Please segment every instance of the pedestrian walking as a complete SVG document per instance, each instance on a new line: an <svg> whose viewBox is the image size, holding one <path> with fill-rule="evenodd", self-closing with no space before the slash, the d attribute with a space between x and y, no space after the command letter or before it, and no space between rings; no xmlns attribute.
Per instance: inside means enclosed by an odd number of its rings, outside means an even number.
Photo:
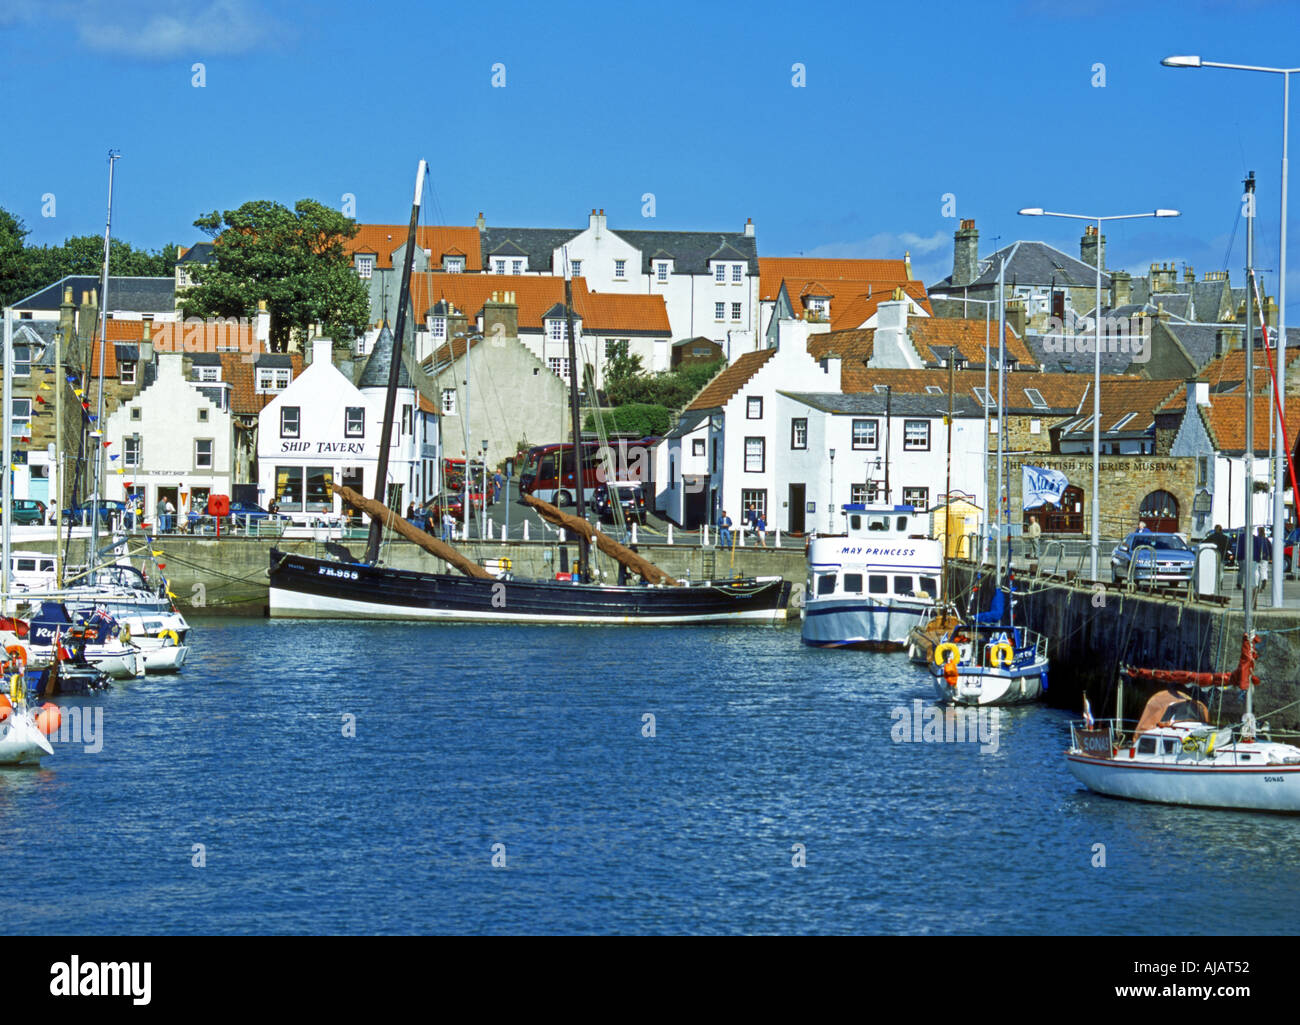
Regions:
<svg viewBox="0 0 1300 1025"><path fill-rule="evenodd" d="M766 547L765 542L766 521L763 515L760 513L756 515L755 526L759 546Z"/></svg>
<svg viewBox="0 0 1300 1025"><path fill-rule="evenodd" d="M499 469L494 474L492 480L492 502L495 504L499 499L504 484L504 480Z"/></svg>
<svg viewBox="0 0 1300 1025"><path fill-rule="evenodd" d="M442 540L446 542L454 541L455 527L456 522L449 509L443 512L442 521L443 526L442 533Z"/></svg>

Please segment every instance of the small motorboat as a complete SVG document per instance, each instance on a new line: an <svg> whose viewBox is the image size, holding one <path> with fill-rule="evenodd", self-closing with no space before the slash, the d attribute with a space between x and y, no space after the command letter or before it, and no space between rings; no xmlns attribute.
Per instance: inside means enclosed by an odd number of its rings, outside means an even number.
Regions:
<svg viewBox="0 0 1300 1025"><path fill-rule="evenodd" d="M57 654L58 658L87 663L115 679L128 679L145 675L146 666L143 652L122 635L122 630L110 614L101 609L85 620L74 617L62 602L43 601L28 622L29 633L25 641L29 664L44 666L53 662Z"/></svg>
<svg viewBox="0 0 1300 1025"><path fill-rule="evenodd" d="M0 766L30 765L38 764L45 755L52 755L54 751L45 734L58 729L59 715L57 706L47 705L37 713L28 707L21 675L16 672L6 676L8 693L0 694Z"/></svg>
<svg viewBox="0 0 1300 1025"><path fill-rule="evenodd" d="M146 673L172 673L180 671L188 657L189 646L180 643L179 638L174 631L164 630L160 636L152 637L141 637L130 633L129 638L131 644L138 648L144 660Z"/></svg>
<svg viewBox="0 0 1300 1025"><path fill-rule="evenodd" d="M933 648L928 667L934 678L936 691L939 699L957 705L981 706L1022 704L1039 700L1048 688L1048 638L1012 622L1015 596L1008 604L1003 589L995 592L990 610L973 616L970 624L960 624L947 631Z"/></svg>

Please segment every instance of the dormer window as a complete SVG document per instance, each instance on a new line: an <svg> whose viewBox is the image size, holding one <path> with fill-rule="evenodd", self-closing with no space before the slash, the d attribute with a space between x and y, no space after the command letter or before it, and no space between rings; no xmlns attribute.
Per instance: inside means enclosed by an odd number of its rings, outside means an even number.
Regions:
<svg viewBox="0 0 1300 1025"><path fill-rule="evenodd" d="M458 256L446 256L444 259L444 271L448 273L463 273L464 269L464 257Z"/></svg>
<svg viewBox="0 0 1300 1025"><path fill-rule="evenodd" d="M657 283L667 283L669 279L670 267L668 261L655 261L655 274Z"/></svg>
<svg viewBox="0 0 1300 1025"><path fill-rule="evenodd" d="M375 261L374 255L357 256L356 265L358 276L363 279L370 279L373 273Z"/></svg>
<svg viewBox="0 0 1300 1025"><path fill-rule="evenodd" d="M502 275L506 274L507 261L505 259L498 258L493 261L494 273Z"/></svg>
<svg viewBox="0 0 1300 1025"><path fill-rule="evenodd" d="M259 367L257 371L256 386L256 393L277 393L287 388L290 382L291 372L289 368Z"/></svg>
<svg viewBox="0 0 1300 1025"><path fill-rule="evenodd" d="M136 363L129 361L120 364L120 383L126 385L134 384L136 381Z"/></svg>
<svg viewBox="0 0 1300 1025"><path fill-rule="evenodd" d="M431 320L431 334L433 339L438 340L443 340L446 336L446 317L433 317Z"/></svg>
<svg viewBox="0 0 1300 1025"><path fill-rule="evenodd" d="M546 321L548 336L551 340L562 341L568 341L567 325L564 319L560 318L553 318Z"/></svg>
<svg viewBox="0 0 1300 1025"><path fill-rule="evenodd" d="M221 367L217 366L200 366L195 368L196 376L196 380L200 382L220 382Z"/></svg>

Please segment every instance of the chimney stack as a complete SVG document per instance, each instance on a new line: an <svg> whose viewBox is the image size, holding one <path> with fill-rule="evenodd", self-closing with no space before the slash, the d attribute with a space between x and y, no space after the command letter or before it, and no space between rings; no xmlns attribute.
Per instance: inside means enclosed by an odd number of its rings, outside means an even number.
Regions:
<svg viewBox="0 0 1300 1025"><path fill-rule="evenodd" d="M1099 235L1095 225L1087 225L1080 242L1080 259L1089 266L1098 267L1103 271L1105 270L1105 235Z"/></svg>
<svg viewBox="0 0 1300 1025"><path fill-rule="evenodd" d="M1006 323L1018 337L1023 338L1026 330L1026 309L1024 299L1007 299L1006 306Z"/></svg>
<svg viewBox="0 0 1300 1025"><path fill-rule="evenodd" d="M1132 275L1125 271L1113 271L1111 275L1111 304L1113 308L1129 305L1132 300Z"/></svg>
<svg viewBox="0 0 1300 1025"><path fill-rule="evenodd" d="M476 222L476 226L480 233L485 230L485 221L483 212L479 210Z"/></svg>
<svg viewBox="0 0 1300 1025"><path fill-rule="evenodd" d="M744 236L753 237L755 233L752 218L747 218L747 220L744 229Z"/></svg>
<svg viewBox="0 0 1300 1025"><path fill-rule="evenodd" d="M979 234L973 218L960 221L960 226L954 236L954 261L952 281L954 287L961 287L973 282L978 275L978 242Z"/></svg>

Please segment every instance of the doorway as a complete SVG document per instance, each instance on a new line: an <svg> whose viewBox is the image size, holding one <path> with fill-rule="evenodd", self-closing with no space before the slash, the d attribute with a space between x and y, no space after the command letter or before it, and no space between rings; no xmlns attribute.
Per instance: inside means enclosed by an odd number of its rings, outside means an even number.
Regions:
<svg viewBox="0 0 1300 1025"><path fill-rule="evenodd" d="M788 511L788 531L792 534L802 534L805 529L805 511L806 483L790 483L789 488Z"/></svg>

